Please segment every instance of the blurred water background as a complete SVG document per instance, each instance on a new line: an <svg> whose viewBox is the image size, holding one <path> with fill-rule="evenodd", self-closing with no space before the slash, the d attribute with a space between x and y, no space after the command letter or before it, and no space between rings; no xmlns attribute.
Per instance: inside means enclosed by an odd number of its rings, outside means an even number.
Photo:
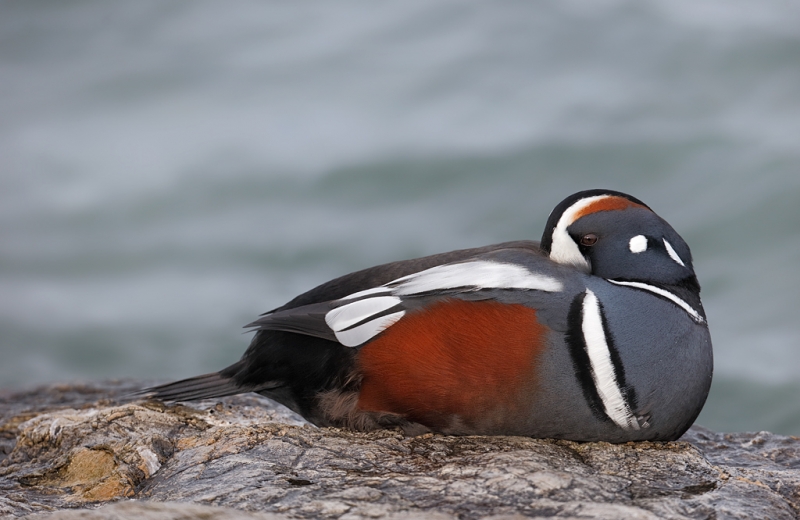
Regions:
<svg viewBox="0 0 800 520"><path fill-rule="evenodd" d="M0 2L0 388L16 388L48 382L119 377L170 379L215 370L237 360L250 341L240 327L265 311L334 276L382 262L520 238L539 238L551 208L571 192L600 186L639 196L671 223L692 246L714 340L717 369L710 399L698 423L717 430L767 430L800 435L800 4L793 0L395 1L236 2L139 0L135 2L36 1Z"/></svg>

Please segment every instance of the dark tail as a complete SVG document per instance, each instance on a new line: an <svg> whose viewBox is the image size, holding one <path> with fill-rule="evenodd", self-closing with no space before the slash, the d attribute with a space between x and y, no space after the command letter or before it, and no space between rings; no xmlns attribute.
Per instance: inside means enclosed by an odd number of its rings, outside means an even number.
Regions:
<svg viewBox="0 0 800 520"><path fill-rule="evenodd" d="M259 393L289 408L312 422L320 421L318 395L330 390L340 390L352 384L352 374L356 371L355 350L325 339L283 331L261 330L256 334L242 359L220 371L145 389L130 397L137 398L151 398L166 401L187 401L221 397L250 392Z"/></svg>
<svg viewBox="0 0 800 520"><path fill-rule="evenodd" d="M227 396L250 392L258 392L274 388L277 384L270 382L263 382L258 385L244 385L237 382L235 376L241 368L242 360L221 371L197 376L174 382L147 388L133 395L137 397L157 399L164 401L188 401Z"/></svg>
<svg viewBox="0 0 800 520"><path fill-rule="evenodd" d="M145 389L136 394L141 397L157 399L165 401L187 401L227 396L247 392L248 390L240 388L233 379L223 376L219 372L215 372Z"/></svg>

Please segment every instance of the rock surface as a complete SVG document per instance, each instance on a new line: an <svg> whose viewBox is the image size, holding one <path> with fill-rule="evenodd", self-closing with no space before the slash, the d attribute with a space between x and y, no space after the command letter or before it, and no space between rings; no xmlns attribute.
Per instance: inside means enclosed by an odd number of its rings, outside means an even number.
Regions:
<svg viewBox="0 0 800 520"><path fill-rule="evenodd" d="M117 399L142 384L104 383L45 387L26 392L0 392L0 515L46 518L135 519L231 518L252 519L288 518L501 519L536 517L575 518L797 518L800 513L800 439L764 433L721 434L695 427L679 442L614 445L508 437L450 437L438 435L407 437L396 431L361 433L309 426L300 418L256 395L239 396L186 406Z"/></svg>

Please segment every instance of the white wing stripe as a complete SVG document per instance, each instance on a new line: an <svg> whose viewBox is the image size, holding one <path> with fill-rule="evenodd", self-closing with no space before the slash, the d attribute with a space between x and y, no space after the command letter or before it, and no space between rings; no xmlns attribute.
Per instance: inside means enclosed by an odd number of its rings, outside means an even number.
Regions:
<svg viewBox="0 0 800 520"><path fill-rule="evenodd" d="M325 320L328 326L336 333L348 328L372 316L385 311L401 303L400 298L393 296L377 296L377 297L362 299L333 309L325 314Z"/></svg>
<svg viewBox="0 0 800 520"><path fill-rule="evenodd" d="M398 311L369 321L351 329L338 331L334 333L338 341L343 345L347 347L356 347L368 341L398 321L405 313L405 311Z"/></svg>
<svg viewBox="0 0 800 520"><path fill-rule="evenodd" d="M368 296L381 294L382 295L391 295L391 290L384 286L377 287L361 291L351 294L341 300L353 300Z"/></svg>
<svg viewBox="0 0 800 520"><path fill-rule="evenodd" d="M602 322L601 312L598 299L592 291L587 288L583 302L582 313L582 331L590 363L593 380L598 393L602 401L607 415L616 424L624 429L639 429L639 424L633 417L629 406L623 396L617 380Z"/></svg>
<svg viewBox="0 0 800 520"><path fill-rule="evenodd" d="M608 281L617 285L632 287L645 290L653 293L668 299L683 309L698 323L704 323L705 321L703 317L694 309L690 305L680 298L672 293L661 288L640 282L630 282L624 281L608 280Z"/></svg>
<svg viewBox="0 0 800 520"><path fill-rule="evenodd" d="M435 291L463 288L471 290L492 289L509 289L538 290L548 292L558 292L563 289L563 285L553 277L534 273L521 266L511 264L488 261L474 261L456 264L440 265L396 280L386 285L394 288L393 293L398 296L406 296Z"/></svg>
<svg viewBox="0 0 800 520"><path fill-rule="evenodd" d="M431 292L451 290L476 291L484 289L513 289L555 292L563 290L563 284L553 277L532 272L519 265L488 261L474 261L438 266L402 277L382 286L357 292L339 300L343 305L326 312L325 321L341 344L351 347L361 345L392 325L404 315L405 310L383 316L375 317L402 303L401 296L412 296Z"/></svg>

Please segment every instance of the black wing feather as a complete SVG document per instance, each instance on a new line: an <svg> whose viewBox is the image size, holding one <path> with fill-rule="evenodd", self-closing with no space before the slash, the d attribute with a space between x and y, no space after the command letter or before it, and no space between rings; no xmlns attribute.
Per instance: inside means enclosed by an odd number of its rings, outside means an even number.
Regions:
<svg viewBox="0 0 800 520"><path fill-rule="evenodd" d="M336 337L325 321L325 314L334 307L328 302L324 302L289 309L266 314L255 321L245 326L245 328L255 328L259 330L273 330L297 333L317 337L331 341L336 341Z"/></svg>
<svg viewBox="0 0 800 520"><path fill-rule="evenodd" d="M413 259L405 260L384 264L348 274L322 284L298 296L289 302L270 313L276 313L290 309L317 303L327 302L344 298L357 292L381 286L402 277L407 276L440 265L462 261L485 254L505 249L522 249L529 253L542 254L537 241L513 241L476 248L459 250ZM269 311L264 316L270 315Z"/></svg>

